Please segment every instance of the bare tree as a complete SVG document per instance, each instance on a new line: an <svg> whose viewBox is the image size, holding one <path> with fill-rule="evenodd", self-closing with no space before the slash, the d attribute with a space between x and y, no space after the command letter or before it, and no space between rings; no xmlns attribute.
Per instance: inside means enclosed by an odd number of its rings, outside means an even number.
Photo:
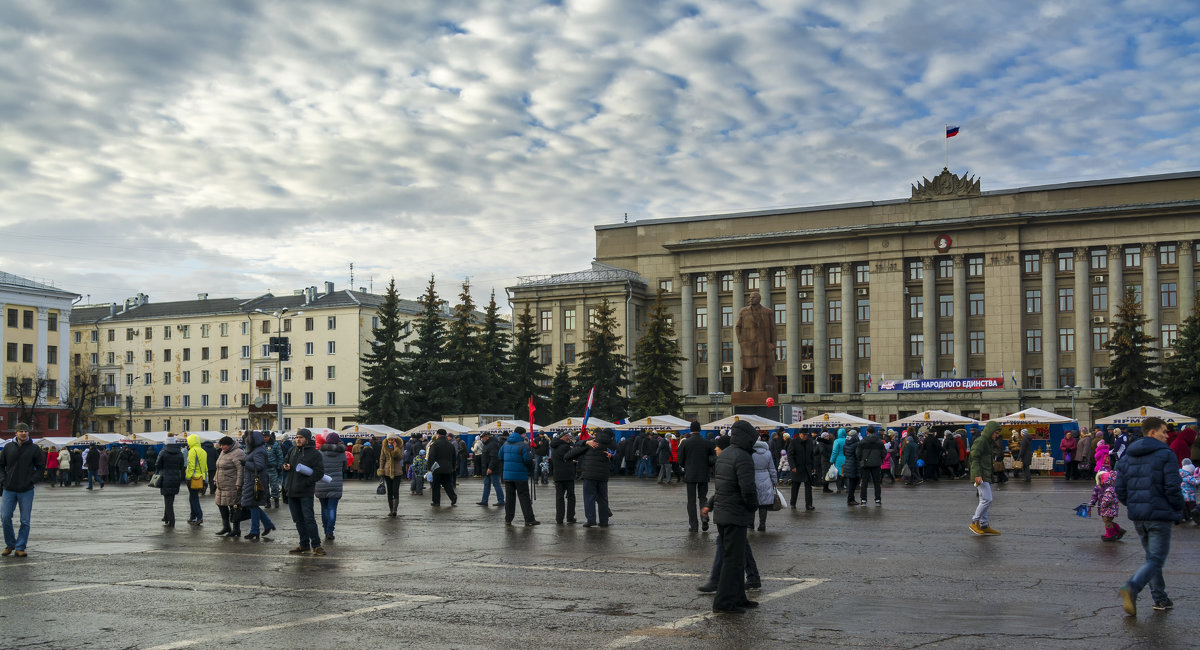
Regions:
<svg viewBox="0 0 1200 650"><path fill-rule="evenodd" d="M77 437L83 433L84 424L94 410L95 403L100 394L99 376L94 367L89 367L76 366L71 373L69 387L61 387L60 404L67 405L72 421L72 436Z"/></svg>
<svg viewBox="0 0 1200 650"><path fill-rule="evenodd" d="M18 423L25 423L34 431L39 430L35 423L38 406L43 403L46 396L47 382L44 372L39 372L32 377L17 375L14 382L10 385L10 397L14 398L15 405L17 409L17 417Z"/></svg>

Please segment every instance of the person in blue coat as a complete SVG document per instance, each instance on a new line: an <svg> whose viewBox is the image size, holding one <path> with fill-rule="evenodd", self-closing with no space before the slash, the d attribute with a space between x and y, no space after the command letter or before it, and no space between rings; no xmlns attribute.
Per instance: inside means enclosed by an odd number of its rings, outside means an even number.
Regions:
<svg viewBox="0 0 1200 650"><path fill-rule="evenodd" d="M838 473L836 481L837 493L841 492L845 484L842 471L845 460L844 448L846 440L846 429L839 428L837 434L837 439L834 441L832 451L829 460L831 464L837 467Z"/></svg>
<svg viewBox="0 0 1200 650"><path fill-rule="evenodd" d="M516 499L519 499L526 526L535 526L541 523L534 518L528 483L532 454L528 442L525 437L526 431L523 427L517 426L504 445L501 445L498 456L502 469L502 479L505 489L505 523L510 526L515 516Z"/></svg>

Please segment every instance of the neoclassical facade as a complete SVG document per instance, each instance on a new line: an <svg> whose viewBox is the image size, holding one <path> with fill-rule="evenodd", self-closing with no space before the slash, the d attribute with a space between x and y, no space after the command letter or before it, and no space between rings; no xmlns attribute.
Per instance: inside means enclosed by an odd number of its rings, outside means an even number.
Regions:
<svg viewBox="0 0 1200 650"><path fill-rule="evenodd" d="M67 361L72 305L79 295L30 279L0 271L0 312L4 319L0 324L0 368L4 389L0 397L0 432L11 435L23 411L22 404L27 418L32 404L32 430L37 437L67 435L71 432L70 412L67 406L71 392L70 367Z"/></svg>
<svg viewBox="0 0 1200 650"><path fill-rule="evenodd" d="M596 227L598 268L624 270L627 277L580 282L586 275L566 274L518 284L510 289L518 312L528 303L543 327L544 362L569 361L567 344L581 351L582 333L562 330L564 309L579 313L602 296L620 300L618 320L626 319L626 341L637 341L656 289L664 288L682 350L688 359L681 368L681 391L687 395L685 415L701 418L725 411L741 367L733 324L750 291L760 291L763 305L774 312L778 332L776 374L784 420L794 405L809 415L834 410L869 416L884 422L927 408L942 408L975 417L995 416L1032 405L1090 420L1089 400L1109 359L1104 347L1117 306L1126 290L1139 298L1165 357L1196 299L1195 240L1200 238L1200 172L1092 181L981 192L979 180L943 173L913 186L910 198L839 205L638 221ZM881 380L986 377L1003 378L1003 389L971 391L878 391ZM554 281L576 275L573 284Z"/></svg>

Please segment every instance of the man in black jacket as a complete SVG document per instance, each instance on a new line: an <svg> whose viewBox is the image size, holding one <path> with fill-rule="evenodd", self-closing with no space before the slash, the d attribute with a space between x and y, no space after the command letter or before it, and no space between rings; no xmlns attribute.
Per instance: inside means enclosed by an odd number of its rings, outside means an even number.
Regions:
<svg viewBox="0 0 1200 650"><path fill-rule="evenodd" d="M696 532L701 524L706 532L709 527L708 515L698 518L698 510L703 508L707 500L711 468L716 458L713 444L702 435L699 422L691 421L689 434L679 445L677 452L678 462L684 473L684 480L687 485L687 510L690 532Z"/></svg>
<svg viewBox="0 0 1200 650"><path fill-rule="evenodd" d="M584 526L588 528L598 526L607 528L611 512L608 503L607 485L611 471L610 459L614 450L614 435L611 429L600 429L592 439L578 445L565 453L564 460L579 460L583 485L584 509L587 522Z"/></svg>
<svg viewBox="0 0 1200 650"><path fill-rule="evenodd" d="M504 493L501 482L501 466L498 456L500 444L490 432L485 431L481 435L482 445L481 462L484 484L484 489L481 501L476 504L487 507L490 493L494 486L498 502L496 506L504 506Z"/></svg>
<svg viewBox="0 0 1200 650"><path fill-rule="evenodd" d="M454 444L447 439L447 430L438 428L435 440L430 444L427 454L427 462L433 477L432 484L432 507L440 507L441 488L444 488L451 502L451 506L456 506L457 496L454 488L455 476L458 467L457 458L457 451Z"/></svg>
<svg viewBox="0 0 1200 650"><path fill-rule="evenodd" d="M576 499L574 491L574 485L576 474L576 461L566 459L566 454L572 449L571 435L569 431L563 429L550 443L551 469L555 483L556 524L563 525L565 516L566 523L576 523Z"/></svg>
<svg viewBox="0 0 1200 650"><path fill-rule="evenodd" d="M299 545L289 552L295 554L307 553L311 550L314 555L326 555L322 546L313 510L315 486L324 474L322 454L313 446L311 430L304 428L297 432L294 447L289 452L282 467L286 474L283 488L293 521L300 537Z"/></svg>
<svg viewBox="0 0 1200 650"><path fill-rule="evenodd" d="M862 478L860 497L860 502L865 505L867 496L867 480L874 481L874 490L875 502L877 506L881 505L881 496L882 462L887 452L873 425L866 428L866 437L857 445L856 454L859 461ZM954 451L957 455L957 446Z"/></svg>
<svg viewBox="0 0 1200 650"><path fill-rule="evenodd" d="M744 420L735 423L731 431L732 444L720 454L714 465L715 489L715 518L721 538L722 565L713 607L715 613L744 613L747 608L757 607L758 603L747 598L745 580L745 550L748 526L752 525L759 504L755 482L755 471L751 453L758 436L753 426Z"/></svg>
<svg viewBox="0 0 1200 650"><path fill-rule="evenodd" d="M786 451L789 464L791 468L792 479L790 504L792 509L796 509L798 492L802 483L804 487L806 510L814 510L812 491L813 484L817 479L821 467L818 447L811 438L811 433L806 429L801 429L796 436L789 441Z"/></svg>
<svg viewBox="0 0 1200 650"><path fill-rule="evenodd" d="M0 519L2 523L5 545L1 555L6 556L13 553L17 557L26 557L26 547L31 525L31 516L35 484L45 471L45 456L30 439L29 425L20 422L16 427L15 438L0 451L0 485L3 493L0 497ZM12 524L13 513L19 507L20 512L19 529L15 534Z"/></svg>

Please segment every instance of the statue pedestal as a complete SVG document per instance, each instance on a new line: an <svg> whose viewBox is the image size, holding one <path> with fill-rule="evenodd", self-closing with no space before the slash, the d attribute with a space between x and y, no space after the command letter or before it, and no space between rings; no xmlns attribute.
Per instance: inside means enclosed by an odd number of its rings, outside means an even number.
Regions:
<svg viewBox="0 0 1200 650"><path fill-rule="evenodd" d="M768 391L738 391L731 394L731 404L735 406L759 406L766 407L766 398L779 398L776 393Z"/></svg>

